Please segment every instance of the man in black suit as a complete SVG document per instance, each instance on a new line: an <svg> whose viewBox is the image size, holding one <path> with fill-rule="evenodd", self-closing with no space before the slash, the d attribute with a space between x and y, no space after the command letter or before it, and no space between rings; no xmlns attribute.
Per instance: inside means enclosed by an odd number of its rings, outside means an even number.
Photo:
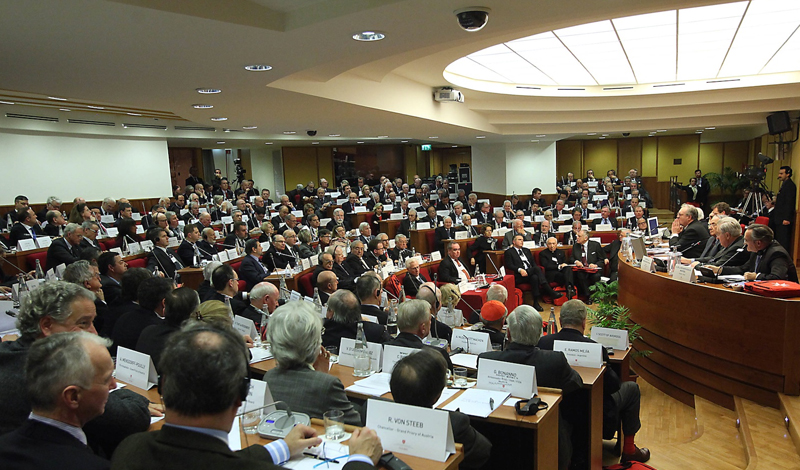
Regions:
<svg viewBox="0 0 800 470"><path fill-rule="evenodd" d="M29 351L25 371L26 392L33 411L20 428L0 438L0 463L4 468L57 470L65 467L95 470L109 469L110 462L94 454L86 445L86 438L82 428L89 421L103 414L110 390L117 386L113 376L114 364L107 350L108 340L87 332L79 331L53 335L34 342ZM53 374L52 370L58 370L60 374Z"/></svg>
<svg viewBox="0 0 800 470"><path fill-rule="evenodd" d="M295 425L285 438L266 445L255 444L234 453L223 440L217 438L214 433L228 434L238 409L247 396L249 388L247 350L238 333L200 325L174 334L168 342L159 365L162 378L161 393L167 413L162 430L132 436L121 444L112 462L115 468L126 470L155 470L168 468L176 462L196 469L216 469L230 466L243 469L277 470L291 455L299 455L304 449L321 444L314 429L301 424ZM343 467L347 470L359 470L372 469L382 453L380 441L375 432L365 428L355 430L349 442L349 461ZM202 374L184 372L202 370ZM221 362L220 356L230 359Z"/></svg>
<svg viewBox="0 0 800 470"><path fill-rule="evenodd" d="M17 221L18 212L22 209L28 209L29 205L29 201L27 197L23 195L17 195L14 200L14 208L8 212L2 215L2 221L0 221L0 226L5 227L9 230Z"/></svg>
<svg viewBox="0 0 800 470"><path fill-rule="evenodd" d="M398 403L431 409L441 395L442 391L445 387L447 370L446 363L439 354L426 348L416 354L405 356L396 363L391 373L390 386L394 401ZM489 461L492 445L487 438L475 430L470 424L470 417L458 411L450 411L449 415L454 441L463 444L464 460L458 468L469 469L481 468Z"/></svg>
<svg viewBox="0 0 800 470"><path fill-rule="evenodd" d="M246 302L242 300L241 295L237 295L239 292L239 277L235 270L229 265L223 264L212 271L211 284L214 289L214 293L209 296L208 300L217 300L223 303L230 305L233 315L240 315L245 311L248 306ZM255 318L255 322L260 321L260 318Z"/></svg>
<svg viewBox="0 0 800 470"><path fill-rule="evenodd" d="M541 247L546 245L546 240L552 236L554 232L551 231L551 221L545 220L540 223L539 230L534 234L533 239L537 246Z"/></svg>
<svg viewBox="0 0 800 470"><path fill-rule="evenodd" d="M213 195L217 195L222 196L224 200L233 200L234 196L233 192L230 188L228 179L223 177L220 181L220 187L218 190L214 191Z"/></svg>
<svg viewBox="0 0 800 470"><path fill-rule="evenodd" d="M566 417L564 410L572 407L579 402L575 392L581 389L583 383L579 373L572 369L562 353L551 351L544 351L536 347L542 335L542 318L531 306L521 305L508 315L506 322L508 326L507 334L510 341L504 351L482 352L478 357L478 369L480 369L482 359L503 361L534 366L535 370L537 386L542 387L549 387L561 389L564 405L561 409L562 418ZM559 426L559 468L566 468L571 458L569 431L563 426ZM584 425L585 416L571 423L574 427Z"/></svg>
<svg viewBox="0 0 800 470"><path fill-rule="evenodd" d="M431 306L428 301L417 299L405 301L399 305L397 316L397 325L399 333L394 339L386 344L417 349L431 348L440 353L446 362L449 370L453 370L453 365L449 355L445 349L427 345L423 343L423 339L427 338L431 332L432 317L430 313Z"/></svg>
<svg viewBox="0 0 800 470"><path fill-rule="evenodd" d="M554 292L549 285L542 270L535 260L530 250L523 247L523 236L517 233L512 240L513 245L506 250L504 256L504 263L507 274L513 274L515 278L515 283L518 288L522 285L530 285L530 289L533 296L533 307L540 312L544 310L538 302L542 290L554 299L561 298L563 294Z"/></svg>
<svg viewBox="0 0 800 470"><path fill-rule="evenodd" d="M249 291L256 285L266 280L270 273L268 269L261 262L261 258L263 251L260 242L256 239L251 239L246 242L244 249L245 256L242 260L239 271L242 279L246 281L246 290Z"/></svg>
<svg viewBox="0 0 800 470"><path fill-rule="evenodd" d="M312 274L311 283L312 288L317 286L318 278L321 273L325 271L329 271L333 272L334 258L333 254L326 252L324 252L318 256L319 264L314 270Z"/></svg>
<svg viewBox="0 0 800 470"><path fill-rule="evenodd" d="M345 264L347 269L355 279L371 269L364 258L365 250L364 242L359 241L354 241L350 247L350 253L347 257Z"/></svg>
<svg viewBox="0 0 800 470"><path fill-rule="evenodd" d="M580 268L585 267L597 272L579 271L573 273L579 296L589 297L589 288L596 283L600 281L604 268L609 262L600 243L589 240L589 230L583 229L578 233L576 242L573 246L573 253L572 255L575 265ZM591 299L587 303L592 304Z"/></svg>
<svg viewBox="0 0 800 470"><path fill-rule="evenodd" d="M198 265L202 257L196 244L200 237L199 231L195 225L188 224L184 226L184 239L179 246L177 252L182 264L186 267L192 267Z"/></svg>
<svg viewBox="0 0 800 470"><path fill-rule="evenodd" d="M566 288L568 299L574 297L574 285L572 268L568 265L565 252L558 249L558 240L554 237L550 237L547 241L545 250L541 251L539 257L540 263L544 271L547 282L556 282Z"/></svg>
<svg viewBox="0 0 800 470"><path fill-rule="evenodd" d="M58 237L63 236L64 227L66 226L67 222L63 215L60 211L53 211L55 210L46 212L46 224L43 230L46 235L52 237Z"/></svg>
<svg viewBox="0 0 800 470"><path fill-rule="evenodd" d="M483 202L484 203L479 203L480 209L476 212L474 217L478 222L479 225L491 224L493 220L493 215L491 212L491 207L489 203Z"/></svg>
<svg viewBox="0 0 800 470"><path fill-rule="evenodd" d="M333 262L332 271L336 274L338 281L338 286L343 289L354 291L355 287L355 281L356 277L347 265L346 260L345 248L341 246L336 246L333 250Z"/></svg>
<svg viewBox="0 0 800 470"><path fill-rule="evenodd" d="M323 345L327 348L332 346L338 348L342 338L356 339L357 325L361 323L368 342L384 344L392 340L385 328L379 324L361 320L362 311L358 300L354 294L347 290L338 290L330 295L327 305L327 318L324 322L324 332L322 338Z"/></svg>
<svg viewBox="0 0 800 470"><path fill-rule="evenodd" d="M236 248L238 252L242 252L248 239L248 235L247 224L244 222L235 222L233 225L233 230L224 240L225 249Z"/></svg>
<svg viewBox="0 0 800 470"><path fill-rule="evenodd" d="M709 266L740 266L746 263L750 259L750 254L745 247L740 223L735 219L731 217L716 218L716 236L719 246L719 250L711 256L706 258L699 258L694 260L696 264L701 264Z"/></svg>
<svg viewBox="0 0 800 470"><path fill-rule="evenodd" d="M110 251L102 253L98 259L98 269L100 274L101 284L106 302L109 304L113 303L119 296L121 292L121 285L122 275L126 272L128 267L126 263L119 254Z"/></svg>
<svg viewBox="0 0 800 470"><path fill-rule="evenodd" d="M326 228L331 231L338 225L343 225L348 233L352 229L352 225L350 219L345 217L345 212L340 208L336 208L333 212L333 216L331 220L327 225Z"/></svg>
<svg viewBox="0 0 800 470"><path fill-rule="evenodd" d="M793 218L794 218L797 188L795 184L792 180L792 168L789 166L783 166L779 168L778 179L782 182L781 187L778 191L772 216L774 225L775 239L788 251L792 249Z"/></svg>
<svg viewBox="0 0 800 470"><path fill-rule="evenodd" d="M769 227L759 224L751 224L745 232L744 241L750 254L749 260L741 266L725 266L720 269L711 269L715 271L720 271L722 275L733 274L742 274L746 281L761 280L787 280L793 282L798 282L796 267L786 249L774 239L774 232Z"/></svg>
<svg viewBox="0 0 800 470"><path fill-rule="evenodd" d="M401 259L404 260L412 255L412 251L408 247L408 239L405 235L398 233L395 237L395 247L387 250L387 255L395 264L399 263Z"/></svg>
<svg viewBox="0 0 800 470"><path fill-rule="evenodd" d="M376 317L379 324L384 325L388 324L388 313L384 309L380 307L382 288L380 279L373 273L368 273L356 279L356 285L355 292L361 304L361 313L365 315Z"/></svg>
<svg viewBox="0 0 800 470"><path fill-rule="evenodd" d="M411 258L406 264L407 273L403 280L403 287L406 295L412 297L416 297L421 285L429 281L420 270L418 258Z"/></svg>
<svg viewBox="0 0 800 470"><path fill-rule="evenodd" d="M69 223L64 230L64 237L55 239L47 250L46 265L45 270L52 269L61 264L69 265L80 259L80 243L83 237L83 230L81 226L74 223Z"/></svg>
<svg viewBox="0 0 800 470"><path fill-rule="evenodd" d="M99 223L92 221L84 221L81 225L83 232L83 237L79 243L79 247L82 251L88 248L91 248L103 251L103 248L96 239L100 229Z"/></svg>
<svg viewBox="0 0 800 470"><path fill-rule="evenodd" d="M13 247L17 245L19 240L26 239L34 239L38 236L43 236L45 235L38 222L36 215L32 209L26 207L13 214L13 217L16 222L11 228L9 236L9 247Z"/></svg>
<svg viewBox="0 0 800 470"><path fill-rule="evenodd" d="M523 236L523 241L533 241L530 233L524 230L524 221L520 219L514 219L512 222L512 230L505 234L502 246L503 249L506 249L512 245L512 241L514 236L518 234Z"/></svg>
<svg viewBox="0 0 800 470"><path fill-rule="evenodd" d="M185 180L185 186L189 186L193 187L197 184L204 184L203 179L198 176L198 169L195 167L190 167L189 172L190 176Z"/></svg>
<svg viewBox="0 0 800 470"><path fill-rule="evenodd" d="M448 216L443 218L443 226L436 228L434 232L435 237L435 241L433 249L440 251L443 255L445 251L444 242L446 240L451 240L455 239L455 234L458 230L453 227L452 217Z"/></svg>
<svg viewBox="0 0 800 470"><path fill-rule="evenodd" d="M201 239L196 242L196 246L200 252L201 259L213 259L213 255L217 254L218 252L216 245L216 233L214 229L210 227L201 229Z"/></svg>
<svg viewBox="0 0 800 470"><path fill-rule="evenodd" d="M460 261L461 251L460 246L458 242L452 241L447 245L447 253L440 263L438 273L438 281L449 283L458 284L464 281L468 281L470 277L469 271L465 265Z"/></svg>
<svg viewBox="0 0 800 470"><path fill-rule="evenodd" d="M410 235L410 230L416 230L416 225L418 222L418 212L414 209L409 209L407 218L403 219L398 226L397 233L409 237Z"/></svg>
<svg viewBox="0 0 800 470"><path fill-rule="evenodd" d="M148 326L162 322L164 317L165 299L168 293L172 291L174 285L171 279L152 277L141 282L138 289L138 308L122 315L115 323L111 338L114 342L111 353L116 354L117 347L123 347L134 350L142 330Z"/></svg>
<svg viewBox="0 0 800 470"><path fill-rule="evenodd" d="M611 225L612 229L617 229L617 221L615 218L611 217L610 210L608 206L604 206L601 210L601 218L593 220L593 227L596 231L598 225Z"/></svg>
<svg viewBox="0 0 800 470"><path fill-rule="evenodd" d="M681 207L678 213L678 217L672 222L672 234L669 240L670 247L676 246L685 258L694 258L699 257L702 253L704 248L703 243L710 237L707 225L698 220L699 213L696 207L684 203Z"/></svg>
<svg viewBox="0 0 800 470"><path fill-rule="evenodd" d="M348 202L345 202L341 207L345 214L350 214L355 212L355 208L361 206L361 204L357 194L355 192L351 192L348 196Z"/></svg>
<svg viewBox="0 0 800 470"><path fill-rule="evenodd" d="M639 416L640 404L640 391L638 385L633 381L621 382L616 372L612 367L607 366L603 383L604 393L603 418L603 434L605 439L612 439L621 423L624 437L624 442L622 448L622 463L633 461L646 462L650 457L650 451L646 448L640 448L635 445L635 434L642 428ZM583 335L586 328L586 305L578 299L567 301L561 308L560 317L561 331L541 338L538 344L539 349L552 351L555 340L578 342L596 343ZM603 362L608 364L609 359L606 350L602 347Z"/></svg>
<svg viewBox="0 0 800 470"><path fill-rule="evenodd" d="M171 279L176 279L177 271L184 267L177 257L169 247L169 239L165 230L161 228L152 228L147 233L148 240L152 241L154 246L147 259L147 269L153 271L157 268L164 273L164 276Z"/></svg>
<svg viewBox="0 0 800 470"><path fill-rule="evenodd" d="M288 267L295 268L297 265L295 254L290 247L287 246L285 237L282 235L275 235L272 243L269 249L263 254L262 261L267 267L270 272L281 269L285 269Z"/></svg>

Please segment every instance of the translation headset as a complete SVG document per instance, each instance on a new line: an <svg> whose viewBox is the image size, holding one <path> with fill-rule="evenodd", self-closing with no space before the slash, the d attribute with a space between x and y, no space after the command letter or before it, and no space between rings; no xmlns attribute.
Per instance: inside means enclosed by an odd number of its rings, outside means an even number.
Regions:
<svg viewBox="0 0 800 470"><path fill-rule="evenodd" d="M425 288L429 290L434 296L434 302L435 302L434 306L435 312L439 310L441 306L441 304L435 290L428 285L423 285L422 288Z"/></svg>
<svg viewBox="0 0 800 470"><path fill-rule="evenodd" d="M534 415L543 410L547 409L549 405L545 402L541 401L541 399L537 397L533 397L530 399L524 400L520 400L515 403L515 409L517 414L525 416Z"/></svg>

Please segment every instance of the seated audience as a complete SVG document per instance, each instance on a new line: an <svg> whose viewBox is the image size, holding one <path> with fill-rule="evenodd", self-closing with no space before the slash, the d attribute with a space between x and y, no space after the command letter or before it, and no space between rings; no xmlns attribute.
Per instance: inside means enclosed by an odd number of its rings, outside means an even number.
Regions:
<svg viewBox="0 0 800 470"><path fill-rule="evenodd" d="M791 257L778 241L774 239L774 233L772 229L762 224L751 224L745 232L744 242L750 255L749 261L740 266L726 266L719 268L710 268L714 271L724 275L731 274L743 275L746 281L761 280L786 280L798 283L798 278L796 268Z"/></svg>
<svg viewBox="0 0 800 470"><path fill-rule="evenodd" d="M64 237L53 240L47 251L45 270L53 269L61 264L69 265L79 260L81 251L80 243L83 238L83 230L81 225L71 223L66 226L64 233Z"/></svg>
<svg viewBox="0 0 800 470"><path fill-rule="evenodd" d="M181 287L167 294L165 298L164 321L145 327L136 344L135 350L149 355L158 371L162 352L169 337L178 331L187 320L199 310L200 300L196 291L187 287Z"/></svg>
<svg viewBox="0 0 800 470"><path fill-rule="evenodd" d="M116 354L117 348L122 347L133 350L143 330L148 326L161 323L164 317L165 298L173 290L173 284L171 280L157 277L151 277L141 282L138 291L138 306L120 317L115 323L111 338L114 342L112 353Z"/></svg>
<svg viewBox="0 0 800 470"><path fill-rule="evenodd" d="M322 345L327 348L332 347L339 348L342 338L356 339L357 329L358 324L362 324L367 341L375 343L386 343L392 339L382 325L362 320L360 306L358 300L352 292L345 290L335 291L330 297L327 306L327 317L324 321L324 332L322 336Z"/></svg>

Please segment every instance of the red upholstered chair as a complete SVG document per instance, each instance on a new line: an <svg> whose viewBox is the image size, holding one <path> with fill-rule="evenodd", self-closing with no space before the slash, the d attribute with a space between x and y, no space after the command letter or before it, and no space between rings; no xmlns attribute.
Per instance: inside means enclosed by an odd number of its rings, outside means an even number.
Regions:
<svg viewBox="0 0 800 470"><path fill-rule="evenodd" d="M232 263L230 265L232 269L238 274L241 266L241 261L236 261L238 262Z"/></svg>
<svg viewBox="0 0 800 470"><path fill-rule="evenodd" d="M247 290L247 288L246 290L247 285L245 281L240 279L238 282L238 287L239 291L243 292ZM239 274L240 267L241 265L241 261L240 261L230 264L231 268L238 274Z"/></svg>
<svg viewBox="0 0 800 470"><path fill-rule="evenodd" d="M755 221L755 223L769 226L769 218L764 216L758 216Z"/></svg>
<svg viewBox="0 0 800 470"><path fill-rule="evenodd" d="M298 284L300 291L301 295L312 297L313 295L313 287L311 282L312 280L313 270L303 274L298 278Z"/></svg>
<svg viewBox="0 0 800 470"><path fill-rule="evenodd" d="M146 268L147 262L147 258L137 258L129 261L127 261L128 267L129 268Z"/></svg>
<svg viewBox="0 0 800 470"><path fill-rule="evenodd" d="M102 251L109 251L111 247L110 247L108 242L104 240L105 241L99 241L98 239L98 242L102 249Z"/></svg>
<svg viewBox="0 0 800 470"><path fill-rule="evenodd" d="M32 253L27 255L26 258L28 267L28 271L31 271L35 269L36 261L38 259L43 270L49 269L46 264L47 251L41 251L43 252Z"/></svg>
<svg viewBox="0 0 800 470"><path fill-rule="evenodd" d="M373 218L375 214L372 212L367 212L365 215L366 222L370 224L371 226ZM378 234L374 234L372 235L376 235Z"/></svg>
<svg viewBox="0 0 800 470"><path fill-rule="evenodd" d="M427 240L428 252L430 252L434 251L435 243L435 230L431 230L425 233L425 235Z"/></svg>
<svg viewBox="0 0 800 470"><path fill-rule="evenodd" d="M407 273L400 273L398 274L394 274L388 278L384 283L385 288L392 296L398 297L400 293L400 288Z"/></svg>
<svg viewBox="0 0 800 470"><path fill-rule="evenodd" d="M116 238L105 238L101 243L102 245L106 247L107 251L117 247L117 243Z"/></svg>
<svg viewBox="0 0 800 470"><path fill-rule="evenodd" d="M608 232L595 232L591 235L594 237L598 237L601 239L601 243L604 244L612 243L613 241L617 240L618 236L617 231L610 231Z"/></svg>

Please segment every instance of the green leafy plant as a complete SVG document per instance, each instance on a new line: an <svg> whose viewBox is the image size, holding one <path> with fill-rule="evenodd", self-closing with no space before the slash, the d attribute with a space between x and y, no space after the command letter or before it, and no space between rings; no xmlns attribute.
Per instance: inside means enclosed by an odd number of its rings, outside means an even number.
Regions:
<svg viewBox="0 0 800 470"><path fill-rule="evenodd" d="M628 308L619 304L617 299L618 291L618 280L613 282L605 283L600 282L593 285L590 289L592 291L591 298L595 304L595 308L587 308L587 317L593 325L608 328L628 330L629 342L632 343L640 337L638 330L642 327L630 320L630 312ZM640 354L647 355L650 351L645 351Z"/></svg>
<svg viewBox="0 0 800 470"><path fill-rule="evenodd" d="M730 202L735 200L737 191L749 186L749 182L745 176L737 174L731 167L725 167L722 173L708 173L703 175L708 179L711 189L718 189L724 198Z"/></svg>

